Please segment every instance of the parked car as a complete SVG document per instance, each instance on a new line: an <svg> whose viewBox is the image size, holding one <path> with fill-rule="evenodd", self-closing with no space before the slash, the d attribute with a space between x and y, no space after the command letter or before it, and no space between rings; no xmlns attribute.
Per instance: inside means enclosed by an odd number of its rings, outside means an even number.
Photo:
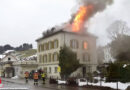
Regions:
<svg viewBox="0 0 130 90"><path fill-rule="evenodd" d="M57 80L58 84L66 84L68 83L64 80Z"/></svg>
<svg viewBox="0 0 130 90"><path fill-rule="evenodd" d="M78 86L83 86L87 85L87 80L84 78L79 78L81 79L77 79L76 82Z"/></svg>
<svg viewBox="0 0 130 90"><path fill-rule="evenodd" d="M17 76L15 76L10 79L18 79L20 77Z"/></svg>

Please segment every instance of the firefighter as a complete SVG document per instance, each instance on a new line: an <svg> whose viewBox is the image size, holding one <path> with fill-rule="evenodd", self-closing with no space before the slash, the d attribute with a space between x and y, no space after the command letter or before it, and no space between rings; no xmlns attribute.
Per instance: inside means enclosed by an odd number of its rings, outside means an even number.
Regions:
<svg viewBox="0 0 130 90"><path fill-rule="evenodd" d="M38 75L39 75L37 71L33 74L34 84L34 85L38 85Z"/></svg>
<svg viewBox="0 0 130 90"><path fill-rule="evenodd" d="M25 82L28 83L29 74L30 73L26 71L25 74Z"/></svg>
<svg viewBox="0 0 130 90"><path fill-rule="evenodd" d="M43 82L44 85L45 83L45 75L44 71L41 75Z"/></svg>

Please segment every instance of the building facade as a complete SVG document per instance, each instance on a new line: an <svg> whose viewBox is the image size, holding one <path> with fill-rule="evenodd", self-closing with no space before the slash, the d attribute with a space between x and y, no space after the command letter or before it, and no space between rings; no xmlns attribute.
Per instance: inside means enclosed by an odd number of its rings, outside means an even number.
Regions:
<svg viewBox="0 0 130 90"><path fill-rule="evenodd" d="M115 61L111 54L111 49L109 45L108 45L104 47L104 63L114 62Z"/></svg>
<svg viewBox="0 0 130 90"><path fill-rule="evenodd" d="M85 76L87 72L92 72L96 70L97 63L96 48L96 37L92 35L88 34L70 32L62 30L61 30L50 33L49 35L45 35L41 38L37 39L38 53L37 52L39 65L40 66L37 68L42 69L45 71L46 71L48 77L59 78L60 78L60 75L58 71L57 70L59 62L58 58L60 49L62 47L65 45L68 47L70 47L77 55L77 60L78 58L81 65L82 63L82 67L80 68L76 71L72 73L72 76Z"/></svg>
<svg viewBox="0 0 130 90"><path fill-rule="evenodd" d="M15 76L15 72L14 68L12 64L14 64L12 63L17 61L17 58L16 58L12 55L9 54L7 55L3 58L1 59L0 64L0 69L1 73L0 71L1 76L7 77L11 77Z"/></svg>
<svg viewBox="0 0 130 90"><path fill-rule="evenodd" d="M26 71L30 72L34 70L34 71L37 70L38 66L38 64L36 58L30 57L31 60L27 60L21 59L14 55L10 53L8 54L6 54L5 57L2 58L0 62L0 76L10 78L16 76L18 76L20 78L24 78L24 74Z"/></svg>

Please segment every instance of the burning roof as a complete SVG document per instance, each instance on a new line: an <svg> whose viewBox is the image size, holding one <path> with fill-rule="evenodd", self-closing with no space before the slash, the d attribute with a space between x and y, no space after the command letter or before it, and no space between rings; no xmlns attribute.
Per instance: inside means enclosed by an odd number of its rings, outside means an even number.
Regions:
<svg viewBox="0 0 130 90"><path fill-rule="evenodd" d="M90 18L98 12L103 11L106 7L107 5L112 4L113 0L79 0L80 7L76 14L74 14L74 18L73 16L70 23L67 23L63 25L59 28L58 26L58 28L56 27L50 28L52 29L45 31L47 32L43 32L43 38L50 36L58 32L64 31L65 32L70 32L82 34L88 33L86 29L87 28L89 27L85 27L85 23L89 21ZM39 40L38 38L37 42Z"/></svg>
<svg viewBox="0 0 130 90"><path fill-rule="evenodd" d="M87 5L89 6L81 6L74 19L72 25L72 31L74 32L78 32L83 29L84 26L83 26L85 22L86 19L88 19L93 9L93 6L91 5Z"/></svg>

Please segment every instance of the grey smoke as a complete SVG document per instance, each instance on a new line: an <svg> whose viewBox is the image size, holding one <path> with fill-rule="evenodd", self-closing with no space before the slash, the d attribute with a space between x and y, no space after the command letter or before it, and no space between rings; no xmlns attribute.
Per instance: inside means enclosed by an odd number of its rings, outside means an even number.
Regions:
<svg viewBox="0 0 130 90"><path fill-rule="evenodd" d="M94 10L90 17L91 17L97 13L98 12L102 12L107 6L112 4L113 2L113 0L79 0L79 4L87 6L89 5L93 5L94 6Z"/></svg>
<svg viewBox="0 0 130 90"><path fill-rule="evenodd" d="M89 14L88 18L86 18L86 22L87 21L92 17L98 12L102 12L104 9L105 11L105 9L107 6L112 4L114 0L77 0L79 5L81 6L85 6L92 5L94 7L92 12L90 13ZM73 16L72 17L70 21L69 21L71 25L75 17L76 13L75 13L71 15Z"/></svg>

